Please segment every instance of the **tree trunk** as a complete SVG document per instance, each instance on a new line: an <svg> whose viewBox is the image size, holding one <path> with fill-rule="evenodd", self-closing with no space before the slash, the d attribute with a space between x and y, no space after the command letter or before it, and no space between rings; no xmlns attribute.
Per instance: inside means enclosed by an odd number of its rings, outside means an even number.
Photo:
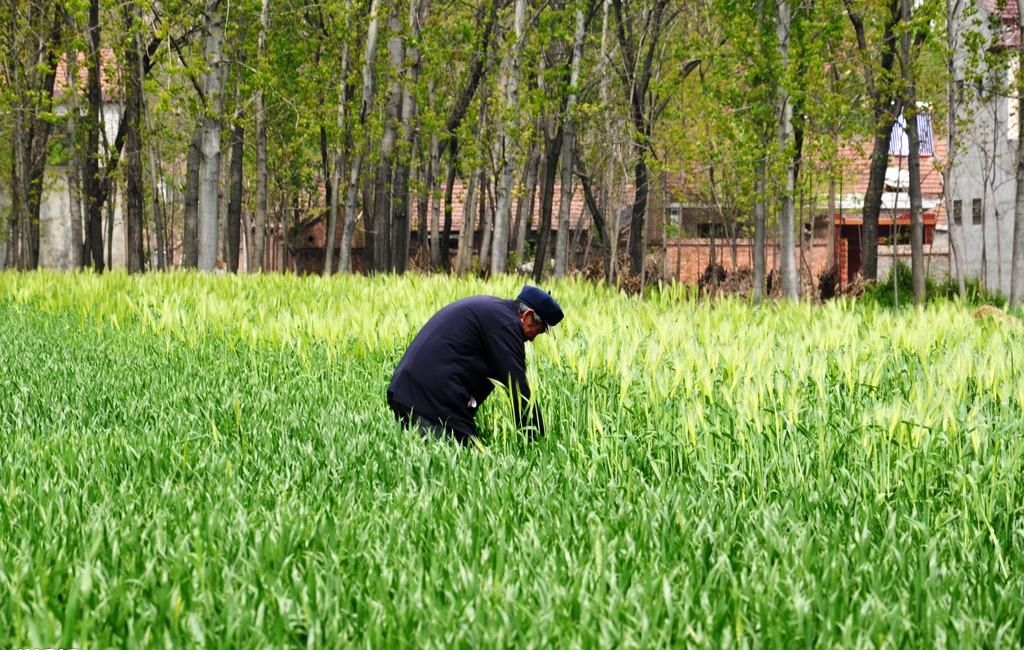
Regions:
<svg viewBox="0 0 1024 650"><path fill-rule="evenodd" d="M889 1L890 17L884 22L881 48L868 45L862 16L852 0L844 0L847 16L853 25L858 48L864 60L864 77L867 91L872 103L874 136L869 171L869 180L864 199L861 238L862 273L866 279L877 280L877 270L879 223L885 171L888 164L892 128L903 107L890 81L896 59L896 27L900 21L899 3L894 0ZM880 85L876 83L875 71L869 61L878 49Z"/></svg>
<svg viewBox="0 0 1024 650"><path fill-rule="evenodd" d="M220 0L208 0L205 13L205 30L204 53L208 69L203 75L203 110L198 202L198 267L201 271L212 272L217 268L220 172L223 95L227 70L222 50L224 37L223 10Z"/></svg>
<svg viewBox="0 0 1024 650"><path fill-rule="evenodd" d="M152 192L152 204L155 241L156 245L155 256L156 268L161 271L166 270L171 262L170 248L167 235L169 226L164 209L163 188L158 171L158 152L151 139L147 140L146 148ZM150 115L143 96L143 102L140 107L141 123L147 125L147 131L152 133Z"/></svg>
<svg viewBox="0 0 1024 650"><path fill-rule="evenodd" d="M959 138L957 117L962 101L956 78L956 59L950 55L946 60L947 70L946 96L947 100L947 162L942 169L943 188L952 188L951 171L958 163L958 142ZM945 191L944 196L947 217L949 221L949 235L952 255L950 261L951 270L955 269L958 293L961 299L966 298L966 285L963 258L965 249L962 219L959 224L954 216L952 191ZM947 0L946 24L953 24L963 8L958 0ZM947 52L955 52L957 34L952 30L947 30Z"/></svg>
<svg viewBox="0 0 1024 650"><path fill-rule="evenodd" d="M440 233L440 213L443 201L440 191L439 181L440 163L440 139L436 134L431 137L430 154L430 179L426 186L431 193L431 200L429 234L430 251L429 258L429 268L438 269L442 267L441 256L441 246L439 241Z"/></svg>
<svg viewBox="0 0 1024 650"><path fill-rule="evenodd" d="M552 221L553 199L555 184L558 174L558 163L563 135L559 125L552 136L548 134L547 129L544 130L545 138L544 155L541 162L541 179L540 218L538 226L537 244L532 275L534 281L540 283L548 266L549 256L549 240Z"/></svg>
<svg viewBox="0 0 1024 650"><path fill-rule="evenodd" d="M909 184L908 191L910 211L910 232L912 263L912 277L914 301L918 305L923 304L925 297L924 232L922 213L920 158L920 136L916 95L916 76L913 69L915 57L913 46L912 32L908 29L901 35L899 63L903 87L904 122L908 144L908 168ZM900 0L900 20L907 25L911 25L911 0ZM894 253L893 264L893 273L895 273L898 258ZM894 228L893 237L895 250L898 243Z"/></svg>
<svg viewBox="0 0 1024 650"><path fill-rule="evenodd" d="M405 273L409 261L411 229L410 216L412 209L409 190L410 168L411 162L418 149L419 134L415 126L418 109L416 101L415 89L418 84L421 66L421 54L419 46L421 31L429 9L429 0L409 0L409 41L405 48L405 82L402 89L402 102L400 113L399 138L405 145L405 153L399 157L395 165L392 210L393 234L392 254L393 268L396 273Z"/></svg>
<svg viewBox="0 0 1024 650"><path fill-rule="evenodd" d="M484 274L488 274L490 269L489 265L494 223L494 207L493 187L489 180L486 172L481 169L479 185L479 210L481 229L481 242L479 250L479 271Z"/></svg>
<svg viewBox="0 0 1024 650"><path fill-rule="evenodd" d="M471 263L473 247L477 194L477 180L479 176L479 170L475 170L470 176L467 188L465 201L463 207L463 223L459 236L454 270L457 275L462 275L468 271Z"/></svg>
<svg viewBox="0 0 1024 650"><path fill-rule="evenodd" d="M909 146L908 163L911 232L912 276L914 302L919 305L924 303L926 286L924 255L924 233L920 164L920 136L916 109L912 109L906 119ZM916 107L916 94L911 86L907 91L907 106Z"/></svg>
<svg viewBox="0 0 1024 650"><path fill-rule="evenodd" d="M394 175L396 166L398 130L401 119L402 98L404 90L402 68L405 58L405 47L401 23L396 7L393 3L387 19L389 35L387 40L388 62L391 82L388 87L385 99L383 129L379 146L379 155L374 186L374 204L367 223L368 233L372 233L372 238L368 237L368 253L372 250L371 263L368 268L372 270L386 271L394 268L392 242L394 191Z"/></svg>
<svg viewBox="0 0 1024 650"><path fill-rule="evenodd" d="M837 209L836 172L830 167L829 173L827 202L826 251L827 269L832 269L838 274L838 269L835 264L835 216ZM838 134L836 137L836 149L838 152Z"/></svg>
<svg viewBox="0 0 1024 650"><path fill-rule="evenodd" d="M369 14L371 18L366 35L362 73L362 94L361 107L356 126L350 137L351 150L350 164L345 207L345 218L340 249L339 266L341 271L349 273L352 269L352 246L358 214L359 182L362 168L363 152L366 147L363 134L375 93L375 84L374 65L376 57L379 26L377 15L379 8L380 0L372 0ZM372 244L371 233L367 233L366 246L364 250L364 272L367 268L366 263L366 254Z"/></svg>
<svg viewBox="0 0 1024 650"><path fill-rule="evenodd" d="M85 161L83 166L85 191L87 203L87 222L85 244L89 254L89 264L97 271L103 272L104 268L102 213L103 203L101 199L100 166L100 143L102 94L101 87L99 0L90 0L88 33L89 43L87 58L87 127Z"/></svg>
<svg viewBox="0 0 1024 650"><path fill-rule="evenodd" d="M1024 73L1024 50L1017 49L1017 70L1016 87L1013 93L1016 97L1009 97L1008 101L1016 101L1018 118L1016 174L1015 198L1013 220L1010 290L1009 302L1011 307L1018 307L1024 304L1024 111L1024 92L1024 81L1021 77ZM1024 37L1024 13L1024 0L1017 0L1017 29L1018 37Z"/></svg>
<svg viewBox="0 0 1024 650"><path fill-rule="evenodd" d="M241 223L243 184L244 128L240 123L236 123L232 130L229 197L227 212L227 241L226 260L228 272L238 273L241 244Z"/></svg>
<svg viewBox="0 0 1024 650"><path fill-rule="evenodd" d="M651 154L650 143L655 116L653 107L655 99L649 92L655 69L655 54L662 48L661 35L671 22L671 17L666 14L671 0L654 0L649 7L638 7L620 0L612 0L616 16L616 26L619 46L622 53L623 65L619 71L630 112L630 120L633 130L633 174L636 194L632 205L628 246L631 274L641 278L644 270L646 213L650 189L648 159ZM638 12L634 15L626 15L628 11Z"/></svg>
<svg viewBox="0 0 1024 650"><path fill-rule="evenodd" d="M171 261L168 249L169 245L167 234L169 225L164 209L164 203L162 199L162 190L157 170L157 153L151 145L148 149L148 154L152 192L152 203L155 241L156 247L155 258L156 268L161 271L166 270Z"/></svg>
<svg viewBox="0 0 1024 650"><path fill-rule="evenodd" d="M13 96L12 163L12 181L11 230L5 263L20 269L35 269L39 264L39 220L42 189L51 124L43 115L52 112L56 70L65 19L63 3L46 4L31 4L25 24L18 20L6 27L11 31L9 58L5 63L7 78L11 80L9 91ZM24 51L31 53L28 61L22 58ZM43 24L49 29L36 30ZM52 15L44 15L52 9Z"/></svg>
<svg viewBox="0 0 1024 650"><path fill-rule="evenodd" d="M125 99L126 103L125 118L126 139L125 148L126 165L125 172L126 183L125 194L126 269L130 273L139 273L145 271L145 256L143 244L144 200L141 129L143 93L143 75L141 49L137 31L141 26L138 5L134 4L122 4L127 35L127 46L125 50Z"/></svg>
<svg viewBox="0 0 1024 650"><path fill-rule="evenodd" d="M443 233L440 238L440 259L442 268L447 268L449 260L449 243L451 235L452 200L453 188L458 164L459 144L457 132L468 110L471 101L484 77L500 3L496 2L485 2L480 5L477 16L478 30L478 40L472 51L472 57L466 77L467 81L461 92L457 96L450 110L444 126L444 137L440 149L448 154L448 173L446 177Z"/></svg>
<svg viewBox="0 0 1024 650"><path fill-rule="evenodd" d="M755 194L755 228L752 257L753 267L753 302L758 305L764 297L765 293L767 269L765 251L767 226L766 209L767 169L766 156L760 156L756 163ZM767 150L767 143L763 143L763 149Z"/></svg>
<svg viewBox="0 0 1024 650"><path fill-rule="evenodd" d="M608 220L604 212L603 202L598 197L595 192L592 180L579 162L578 163L580 184L583 192L585 205L592 218L593 224L592 231L596 230L597 237L601 241L605 264L610 264L610 247L608 243ZM588 240L588 251L590 245Z"/></svg>
<svg viewBox="0 0 1024 650"><path fill-rule="evenodd" d="M268 177L267 162L267 127L262 86L256 92L254 108L255 109L256 187L253 263L250 270L263 271L265 267L266 234L267 226ZM266 36L270 26L269 15L270 0L261 0L260 28L257 45L261 68L267 57Z"/></svg>
<svg viewBox="0 0 1024 650"><path fill-rule="evenodd" d="M526 240L530 229L536 196L537 179L541 156L541 146L534 140L530 147L530 151L523 174L523 181L522 196L518 199L514 226L515 236L515 263L522 265L524 261Z"/></svg>
<svg viewBox="0 0 1024 650"><path fill-rule="evenodd" d="M111 194L110 199L103 204L106 214L105 222L106 226L106 250L105 254L106 264L106 268L112 268L113 262L113 233L115 212L114 207L118 185L112 185L109 191Z"/></svg>
<svg viewBox="0 0 1024 650"><path fill-rule="evenodd" d="M563 137L561 157L561 190L558 226L556 237L555 277L559 279L564 278L568 270L568 243L570 232L570 214L573 192L572 173L573 175L576 128L574 113L576 109L577 93L586 23L582 9L576 9L572 57L570 67L569 89L563 126Z"/></svg>
<svg viewBox="0 0 1024 650"><path fill-rule="evenodd" d="M779 221L781 255L780 270L783 298L798 299L800 294L800 285L795 256L794 223L794 198L796 187L796 160L798 154L793 140L792 109L791 99L783 81L779 80L778 92L779 106L779 121L778 128L779 148L786 161L783 183ZM791 18L788 0L776 0L776 27L782 71L789 67L789 47L791 24Z"/></svg>
<svg viewBox="0 0 1024 650"><path fill-rule="evenodd" d="M443 270L448 268L450 263L450 245L453 210L453 192L455 177L457 172L458 144L457 138L453 136L448 138L448 164L446 176L443 202L443 216L439 238L439 247L438 258L440 265L436 270Z"/></svg>
<svg viewBox="0 0 1024 650"><path fill-rule="evenodd" d="M188 149L183 207L182 268L197 269L199 252L198 215L198 205L200 170L202 154L202 128L197 125L193 133Z"/></svg>
<svg viewBox="0 0 1024 650"><path fill-rule="evenodd" d="M346 143L342 142L337 145L334 157L331 186L336 189L331 194L328 210L326 234L325 240L324 275L331 275L335 273L335 259L334 255L338 224L344 202L342 191L343 170L346 169ZM347 140L345 135L346 109L348 100L346 79L349 65L348 49L346 45L342 52L339 79L340 95L337 111L337 124L340 135L343 140Z"/></svg>
<svg viewBox="0 0 1024 650"><path fill-rule="evenodd" d="M602 235L605 263L605 280L610 286L616 282L618 262L617 257L617 249L619 237L619 211L617 205L607 215L608 195L615 182L613 165L604 165L599 199L589 192L588 204L592 206L591 211ZM606 134L614 134L614 124L611 108L610 71L608 67L611 49L608 32L610 28L609 11L611 0L603 0L602 15L601 46L598 67L599 87L602 109L602 121ZM594 204L600 205L600 211L593 208ZM603 223L599 216L605 212Z"/></svg>
<svg viewBox="0 0 1024 650"><path fill-rule="evenodd" d="M521 58L525 42L526 0L514 0L514 42L507 55L504 64L504 113L498 120L499 140L499 167L496 208L494 219L494 233L491 254L491 275L501 274L507 272L508 262L511 205L512 201L513 170L515 155L515 141L512 135L516 127L508 122L515 120L519 113L519 86L521 71Z"/></svg>
<svg viewBox="0 0 1024 650"><path fill-rule="evenodd" d="M83 265L83 249L84 239L82 203L83 195L80 146L79 147L80 123L78 118L81 108L78 99L78 93L69 93L65 144L69 153L66 178L69 195L69 209L70 223L68 241L69 245L68 256L69 268L80 269ZM67 63L64 80L67 88L75 87L80 77L76 44L69 39L65 39L65 59ZM75 22L66 16L66 29L73 29Z"/></svg>

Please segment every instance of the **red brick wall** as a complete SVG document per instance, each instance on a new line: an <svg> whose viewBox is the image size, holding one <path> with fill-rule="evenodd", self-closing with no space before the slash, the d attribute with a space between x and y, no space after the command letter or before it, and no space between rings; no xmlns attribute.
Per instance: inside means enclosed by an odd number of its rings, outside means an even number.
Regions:
<svg viewBox="0 0 1024 650"><path fill-rule="evenodd" d="M711 242L707 239L684 239L669 242L667 246L667 268L670 276L678 270L678 279L685 283L696 284L710 261L711 255ZM811 275L815 278L830 264L826 261L827 247L824 241L817 240L811 245L805 245L803 260L800 256L800 249L797 250L797 263L806 269L805 264L810 266ZM740 240L736 247L736 267L753 268L752 253L753 249L752 240ZM732 247L716 240L716 260L728 271L734 270ZM778 269L780 261L778 247L771 243L766 249L766 265L768 271Z"/></svg>

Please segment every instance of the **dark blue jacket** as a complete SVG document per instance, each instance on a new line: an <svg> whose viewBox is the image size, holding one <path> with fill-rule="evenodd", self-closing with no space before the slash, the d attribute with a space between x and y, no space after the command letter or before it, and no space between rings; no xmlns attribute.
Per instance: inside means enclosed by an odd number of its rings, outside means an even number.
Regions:
<svg viewBox="0 0 1024 650"><path fill-rule="evenodd" d="M543 435L543 425L539 407L532 407L533 418L528 417L525 401L531 397L526 375L525 340L516 302L490 296L473 296L447 305L430 318L412 341L395 370L388 390L393 400L410 409L419 416L442 424L453 431L476 435L475 412L494 389L493 380L509 387L518 399L513 401L517 426L534 425L534 435Z"/></svg>

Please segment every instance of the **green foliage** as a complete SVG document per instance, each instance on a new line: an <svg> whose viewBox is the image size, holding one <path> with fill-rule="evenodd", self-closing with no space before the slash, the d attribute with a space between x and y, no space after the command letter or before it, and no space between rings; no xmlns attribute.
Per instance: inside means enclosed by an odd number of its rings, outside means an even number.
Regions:
<svg viewBox="0 0 1024 650"><path fill-rule="evenodd" d="M481 408L484 448L465 450L398 429L383 397L391 370L417 328L443 302L472 292L514 296L522 280L410 276L334 277L0 273L0 531L0 629L12 647L346 647L877 647L1017 647L1024 632L1024 522L1018 485L1024 470L1024 368L1013 360L1023 333L997 322L978 324L963 307L945 302L901 313L846 301L751 306L740 300L698 302L682 287L661 287L640 300L599 285L565 281L549 287L567 309L558 332L529 346L530 374L550 430L547 438L529 445L510 428L509 401L499 392Z"/></svg>
<svg viewBox="0 0 1024 650"><path fill-rule="evenodd" d="M913 282L911 269L902 261L897 264L895 274L889 272L884 281L867 284L861 299L866 302L884 307L896 306L898 297L898 306L909 306L913 304ZM996 293L986 290L979 280L970 280L965 284L966 290L963 302L967 306L990 305L1005 307L1007 303L1005 298ZM928 276L925 281L926 289L926 301L931 303L951 301L960 301L958 285L955 278L940 282Z"/></svg>

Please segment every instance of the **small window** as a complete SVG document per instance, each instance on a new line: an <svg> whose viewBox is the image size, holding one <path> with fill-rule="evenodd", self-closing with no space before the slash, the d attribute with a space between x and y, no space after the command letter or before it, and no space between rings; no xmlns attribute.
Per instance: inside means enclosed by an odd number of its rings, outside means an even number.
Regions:
<svg viewBox="0 0 1024 650"><path fill-rule="evenodd" d="M681 207L679 203L670 203L667 208L667 215L669 223L678 227L681 223Z"/></svg>
<svg viewBox="0 0 1024 650"><path fill-rule="evenodd" d="M953 221L955 225L962 225L962 215L963 209L962 200L953 200Z"/></svg>
<svg viewBox="0 0 1024 650"><path fill-rule="evenodd" d="M972 225L978 225L982 224L982 203L981 199L972 199Z"/></svg>

